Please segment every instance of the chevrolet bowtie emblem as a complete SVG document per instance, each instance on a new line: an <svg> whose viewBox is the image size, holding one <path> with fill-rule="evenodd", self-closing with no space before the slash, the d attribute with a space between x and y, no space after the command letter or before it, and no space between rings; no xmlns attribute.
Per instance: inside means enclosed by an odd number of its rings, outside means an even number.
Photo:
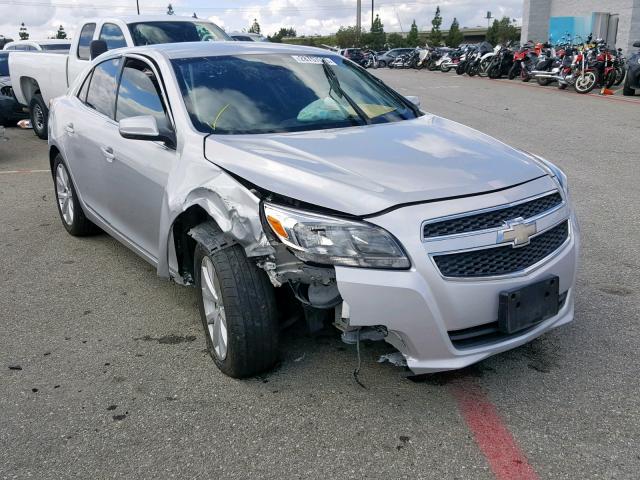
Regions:
<svg viewBox="0 0 640 480"><path fill-rule="evenodd" d="M535 222L525 223L522 217L506 223L508 228L498 231L497 243L512 243L513 247L519 247L527 245L530 243L530 238L537 233L537 227Z"/></svg>

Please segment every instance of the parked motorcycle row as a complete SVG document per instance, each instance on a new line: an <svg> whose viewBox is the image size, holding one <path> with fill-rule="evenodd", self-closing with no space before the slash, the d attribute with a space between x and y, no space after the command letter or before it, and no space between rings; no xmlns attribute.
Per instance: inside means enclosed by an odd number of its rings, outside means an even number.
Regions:
<svg viewBox="0 0 640 480"><path fill-rule="evenodd" d="M529 42L521 46L512 43L494 46L485 41L477 45L464 45L456 49L444 47L420 48L399 56L392 62L388 64L389 68L405 69L410 68L446 72L454 71L459 75L486 77L493 79L505 77L511 79L519 79L523 82L536 81L542 86L555 83L559 89L573 88L577 93L584 94L591 92L596 87L608 89L623 83L626 72L626 60L621 49L609 48L603 40L593 40L590 35L586 40L578 39L569 40L565 39L555 44ZM376 66L376 52L369 52L364 54L367 59L363 65L367 68Z"/></svg>

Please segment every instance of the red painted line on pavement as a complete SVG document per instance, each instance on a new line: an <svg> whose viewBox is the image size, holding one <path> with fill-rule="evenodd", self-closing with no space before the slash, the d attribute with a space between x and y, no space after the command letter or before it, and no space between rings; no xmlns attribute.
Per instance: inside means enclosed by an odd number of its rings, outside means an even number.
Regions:
<svg viewBox="0 0 640 480"><path fill-rule="evenodd" d="M461 380L450 383L450 391L457 401L458 407L469 428L472 432L476 442L486 458L497 480L539 480L538 476L506 426L503 422L495 407L479 384L474 382Z"/></svg>

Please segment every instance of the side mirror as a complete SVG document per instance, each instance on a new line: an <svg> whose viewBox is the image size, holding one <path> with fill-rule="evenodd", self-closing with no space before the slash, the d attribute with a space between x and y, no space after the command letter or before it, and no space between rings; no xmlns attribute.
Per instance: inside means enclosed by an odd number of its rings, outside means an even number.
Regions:
<svg viewBox="0 0 640 480"><path fill-rule="evenodd" d="M421 102L418 96L405 96L405 99L412 103L419 108L421 106Z"/></svg>
<svg viewBox="0 0 640 480"><path fill-rule="evenodd" d="M96 58L103 53L108 51L107 43L103 40L93 40L90 44L90 59L92 60Z"/></svg>
<svg viewBox="0 0 640 480"><path fill-rule="evenodd" d="M637 41L633 43L633 46L639 48L640 48L640 41Z"/></svg>
<svg viewBox="0 0 640 480"><path fill-rule="evenodd" d="M175 139L173 134L161 133L155 117L148 115L125 118L119 121L119 133L123 138L135 140L160 141L164 143L171 148L175 148Z"/></svg>

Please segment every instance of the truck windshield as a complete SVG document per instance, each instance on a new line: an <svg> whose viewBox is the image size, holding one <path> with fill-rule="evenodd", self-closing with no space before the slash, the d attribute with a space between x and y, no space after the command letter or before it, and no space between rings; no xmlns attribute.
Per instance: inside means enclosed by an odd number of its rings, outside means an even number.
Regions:
<svg viewBox="0 0 640 480"><path fill-rule="evenodd" d="M183 21L156 21L152 22L131 23L129 27L135 46L170 43L193 42L202 41L219 41L232 40L226 33L211 22Z"/></svg>
<svg viewBox="0 0 640 480"><path fill-rule="evenodd" d="M421 113L415 106L364 70L339 56L310 56L277 54L257 55L241 55L187 58L172 60L180 88L193 124L200 132L220 134L253 134L341 128L370 123L387 123L416 118Z"/></svg>
<svg viewBox="0 0 640 480"><path fill-rule="evenodd" d="M5 76L9 76L8 55L4 55L0 54L0 77Z"/></svg>

